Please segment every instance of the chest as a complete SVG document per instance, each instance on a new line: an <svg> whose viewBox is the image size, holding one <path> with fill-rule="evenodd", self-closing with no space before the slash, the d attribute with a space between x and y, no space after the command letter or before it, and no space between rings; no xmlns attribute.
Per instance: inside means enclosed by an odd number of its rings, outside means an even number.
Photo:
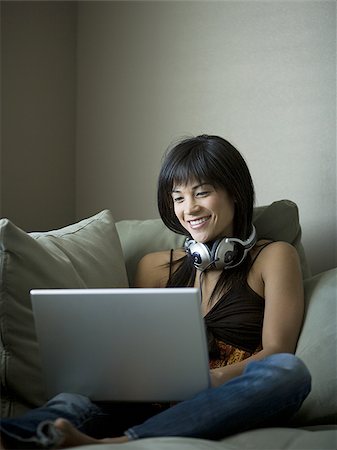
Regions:
<svg viewBox="0 0 337 450"><path fill-rule="evenodd" d="M201 309L203 317L207 314L212 307L219 301L220 297L219 295L213 296L211 303L210 301L211 297L214 290L219 279L221 271L215 271L202 273L197 270L194 285L194 287L199 288L201 292Z"/></svg>
<svg viewBox="0 0 337 450"><path fill-rule="evenodd" d="M194 287L200 288L202 296L201 309L203 317L205 317L218 301L223 297L223 293L219 294L212 295L220 277L222 271L217 271L215 270L204 273L197 271L194 283ZM252 267L248 274L247 278L247 282L250 288L256 293L260 296L264 298L264 285L260 274Z"/></svg>

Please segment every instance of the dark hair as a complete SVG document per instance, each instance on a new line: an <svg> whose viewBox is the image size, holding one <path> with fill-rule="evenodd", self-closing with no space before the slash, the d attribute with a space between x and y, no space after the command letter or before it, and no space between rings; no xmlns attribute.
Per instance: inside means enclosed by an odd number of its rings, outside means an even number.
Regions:
<svg viewBox="0 0 337 450"><path fill-rule="evenodd" d="M235 207L233 230L233 235L243 240L247 239L251 232L254 201L254 188L251 176L245 160L237 149L226 140L218 136L205 135L184 139L166 152L159 175L157 195L158 207L161 218L167 227L174 232L184 235L188 234L175 215L172 197L173 185L186 184L191 181L211 184L215 187L225 189L234 201ZM196 270L190 258L183 257L179 262L178 269L173 272L166 286L193 286ZM246 258L244 262L236 268L223 271L214 290L212 298L215 292L222 291L227 287L232 286L235 281L241 281L248 274L250 258Z"/></svg>
<svg viewBox="0 0 337 450"><path fill-rule="evenodd" d="M235 202L234 230L234 236L243 240L248 238L251 232L254 198L254 188L250 173L246 163L239 151L231 144L223 138L216 136L203 135L183 140L166 153L159 176L157 196L159 213L166 226L171 230L180 234L187 235L186 231L175 215L171 193L175 184L185 184L190 181L205 182L226 190Z"/></svg>

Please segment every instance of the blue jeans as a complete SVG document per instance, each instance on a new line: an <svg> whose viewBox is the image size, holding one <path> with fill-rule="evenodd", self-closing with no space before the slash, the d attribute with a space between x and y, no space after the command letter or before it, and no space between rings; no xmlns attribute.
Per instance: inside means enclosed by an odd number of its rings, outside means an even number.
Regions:
<svg viewBox="0 0 337 450"><path fill-rule="evenodd" d="M216 388L209 388L190 399L167 408L155 405L125 404L98 405L91 402L88 398L75 394L60 394L41 407L31 411L18 418L4 419L1 424L2 435L9 448L53 448L60 442L61 436L52 423L57 417L67 418L75 427L92 436L109 437L122 434L115 426L120 416L120 408L138 424L128 428L124 433L131 439L166 436L180 436L210 439L217 439L253 428L271 426L282 426L298 410L311 389L311 376L302 361L292 354L274 354L262 360L250 362L241 375Z"/></svg>

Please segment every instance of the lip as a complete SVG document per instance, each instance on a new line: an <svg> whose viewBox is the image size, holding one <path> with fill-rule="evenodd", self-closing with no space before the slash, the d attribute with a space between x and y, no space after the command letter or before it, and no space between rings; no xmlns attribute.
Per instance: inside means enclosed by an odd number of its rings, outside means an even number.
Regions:
<svg viewBox="0 0 337 450"><path fill-rule="evenodd" d="M201 218L192 219L187 221L192 229L196 229L201 227L206 223L208 222L211 217L210 214L209 216L199 217Z"/></svg>

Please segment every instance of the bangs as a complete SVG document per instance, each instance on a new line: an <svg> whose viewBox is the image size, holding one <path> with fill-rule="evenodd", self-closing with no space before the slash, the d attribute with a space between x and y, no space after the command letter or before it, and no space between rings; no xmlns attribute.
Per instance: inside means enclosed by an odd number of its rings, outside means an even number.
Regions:
<svg viewBox="0 0 337 450"><path fill-rule="evenodd" d="M212 168L213 165L206 156L202 148L195 148L190 153L180 160L172 164L167 181L168 192L171 192L175 186L181 185L184 186L191 182L196 182L199 184L205 183L216 184L217 174Z"/></svg>

